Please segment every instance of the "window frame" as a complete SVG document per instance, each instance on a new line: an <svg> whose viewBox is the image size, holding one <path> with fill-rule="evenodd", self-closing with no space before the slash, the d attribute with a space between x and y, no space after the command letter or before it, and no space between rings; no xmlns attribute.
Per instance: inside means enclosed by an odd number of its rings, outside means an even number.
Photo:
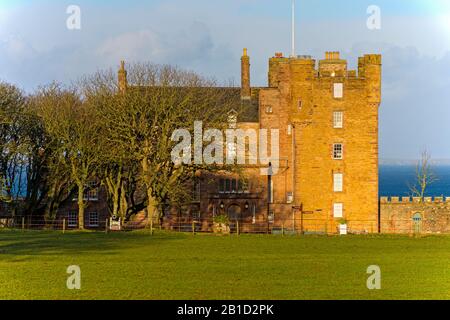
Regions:
<svg viewBox="0 0 450 320"><path fill-rule="evenodd" d="M333 160L343 160L344 158L344 144L342 143L334 143L332 146L332 156ZM340 147L340 151L336 148L339 147Z"/></svg>
<svg viewBox="0 0 450 320"><path fill-rule="evenodd" d="M342 173L333 173L333 192L339 193L343 192L344 188L344 174ZM339 180L341 182L338 184Z"/></svg>
<svg viewBox="0 0 450 320"><path fill-rule="evenodd" d="M344 112L342 111L334 111L333 114L333 128L336 129L343 129L344 125Z"/></svg>
<svg viewBox="0 0 450 320"><path fill-rule="evenodd" d="M344 204L342 203L334 203L333 206L333 217L336 218L343 218L344 216ZM339 214L336 213L338 212ZM336 210L337 209L339 210Z"/></svg>
<svg viewBox="0 0 450 320"><path fill-rule="evenodd" d="M344 97L344 84L340 82L335 82L337 83L333 83L333 98L336 99L343 99Z"/></svg>
<svg viewBox="0 0 450 320"><path fill-rule="evenodd" d="M78 213L75 211L69 211L67 214L67 226L72 228L73 227L78 227Z"/></svg>
<svg viewBox="0 0 450 320"><path fill-rule="evenodd" d="M88 218L89 224L88 222L89 227L99 227L99 216L98 212L94 211L88 213ZM96 219L93 219L92 216L92 215L96 215ZM96 223L93 223L93 220L95 221L96 220Z"/></svg>

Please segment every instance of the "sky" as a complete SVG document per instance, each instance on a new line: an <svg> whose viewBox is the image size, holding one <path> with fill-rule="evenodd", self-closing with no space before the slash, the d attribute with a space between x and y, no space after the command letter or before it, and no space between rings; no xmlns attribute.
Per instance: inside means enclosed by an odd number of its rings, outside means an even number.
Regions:
<svg viewBox="0 0 450 320"><path fill-rule="evenodd" d="M0 80L16 84L28 92L53 81L69 83L84 75L93 73L100 69L118 68L120 60L124 59L128 62L147 61L158 63L169 63L214 78L223 83L240 83L240 57L244 47L248 48L252 63L251 77L253 86L267 86L268 58L279 52L290 53L291 0L111 0L46 0L0 0ZM296 0L296 53L310 55L322 60L325 51L340 51L342 57L348 60L350 68L356 68L357 57L367 53L379 53L383 55L383 101L380 107L380 157L384 159L417 159L422 149L427 149L434 159L450 159L450 0ZM66 9L71 5L77 5L81 11L81 29L69 30L66 23L70 15ZM369 29L366 23L371 14L366 11L371 4L380 7L381 29Z"/></svg>

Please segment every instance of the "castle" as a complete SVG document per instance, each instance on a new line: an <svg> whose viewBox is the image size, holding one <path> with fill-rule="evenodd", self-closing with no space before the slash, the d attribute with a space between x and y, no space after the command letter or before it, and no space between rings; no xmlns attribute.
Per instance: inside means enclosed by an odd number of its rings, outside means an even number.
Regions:
<svg viewBox="0 0 450 320"><path fill-rule="evenodd" d="M269 61L268 87L252 87L250 79L250 58L245 48L241 60L241 87L223 88L234 101L235 109L227 110L230 128L258 131L278 129L279 136L278 170L272 175L261 175L261 168L267 168L267 164L243 165L241 174L227 172L203 173L193 183L193 203L185 208L170 208L156 224L170 230L211 232L214 218L220 216L228 216L231 232L247 232L336 233L343 223L351 233L450 233L450 197L425 198L397 197L378 197L378 145L379 109L381 101L381 56L373 54L364 55L358 59L358 70L348 70L346 60L342 60L338 52L325 52L325 58L317 62L309 56L286 57L277 52ZM104 228L110 216L106 200L106 191L102 188L90 188L86 197L88 204L85 219L85 228ZM69 200L58 211L58 224L65 218L68 228L78 228L77 203ZM119 90L124 91L128 86L125 66L122 61L118 74ZM145 227L148 223L147 212L141 212L130 222L132 227ZM7 207L0 209L0 221L9 219ZM20 223L31 225L24 217ZM249 147L248 158L254 157Z"/></svg>
<svg viewBox="0 0 450 320"><path fill-rule="evenodd" d="M245 48L241 60L241 74L240 103L253 111L247 112L244 118L238 118L235 127L243 129L279 129L279 171L271 177L261 176L257 167L247 166L244 171L249 181L244 191L240 186L239 177L210 175L201 178L197 186L197 215L199 219L223 214L234 220L255 224L269 222L268 228L275 228L281 224L288 229L333 232L344 219L351 229L366 233L379 232L378 170L378 112L381 100L381 55L366 55L358 59L358 70L348 70L346 60L341 59L338 52L327 52L316 68L316 61L308 56L285 57L279 52L269 60L268 87L250 87L250 58Z"/></svg>

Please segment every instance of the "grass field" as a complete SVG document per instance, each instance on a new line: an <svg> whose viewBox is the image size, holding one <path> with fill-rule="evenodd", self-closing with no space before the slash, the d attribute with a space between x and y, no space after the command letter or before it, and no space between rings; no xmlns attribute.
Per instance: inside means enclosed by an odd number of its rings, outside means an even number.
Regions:
<svg viewBox="0 0 450 320"><path fill-rule="evenodd" d="M433 299L450 299L450 236L434 236L419 238L412 238L405 236L289 237L260 235L223 236L162 233L151 236L145 232L107 234L86 232L73 233L0 231L0 299ZM69 265L79 265L81 269L81 290L68 290L66 286L67 275L66 270ZM381 269L381 290L368 290L366 286L367 275L366 270L369 265L378 265Z"/></svg>

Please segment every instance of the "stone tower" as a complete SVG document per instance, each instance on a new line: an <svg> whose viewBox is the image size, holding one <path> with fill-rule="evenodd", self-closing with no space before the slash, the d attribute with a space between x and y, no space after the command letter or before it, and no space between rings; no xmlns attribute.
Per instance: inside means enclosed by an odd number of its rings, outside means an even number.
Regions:
<svg viewBox="0 0 450 320"><path fill-rule="evenodd" d="M381 100L381 55L365 55L358 60L358 72L347 69L347 61L340 58L339 52L327 52L324 59L319 61L317 70L315 60L308 56L286 57L279 53L269 60L269 87L260 90L259 101L260 129L280 129L280 159L286 161L285 168L273 178L274 201L271 207L275 216L286 215L286 217L307 213L304 227L312 230L334 232L339 222L345 220L351 229L370 232L377 232L378 226L378 111Z"/></svg>

